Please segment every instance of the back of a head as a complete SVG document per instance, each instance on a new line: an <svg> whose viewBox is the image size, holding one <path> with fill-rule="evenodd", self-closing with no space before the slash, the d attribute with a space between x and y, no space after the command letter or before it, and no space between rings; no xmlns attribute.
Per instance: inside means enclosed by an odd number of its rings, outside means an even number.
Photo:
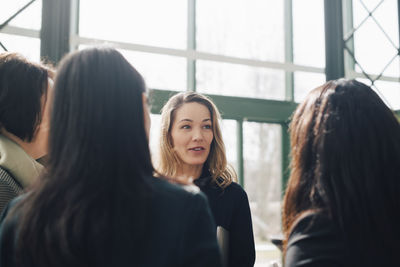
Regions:
<svg viewBox="0 0 400 267"><path fill-rule="evenodd" d="M40 124L42 111L41 108L41 96L47 92L48 74L48 69L42 65L31 62L26 59L20 54L8 52L0 53L0 127L16 136L22 140L31 141L39 124Z"/></svg>
<svg viewBox="0 0 400 267"><path fill-rule="evenodd" d="M101 165L108 165L117 171L122 171L126 168L130 169L133 164L137 164L136 169L151 175L152 170L145 129L142 96L145 91L145 85L142 77L119 52L111 48L93 48L77 52L65 58L60 64L55 85L54 108L51 121L50 156L51 160L50 166L56 169L61 166L65 169L66 159L74 164L80 162L77 158L85 159L85 166L96 166L102 174Z"/></svg>
<svg viewBox="0 0 400 267"><path fill-rule="evenodd" d="M34 266L89 266L112 265L110 261L118 252L113 244L119 242L127 247L138 246L146 232L145 226L149 209L147 200L152 190L147 184L148 178L153 172L144 124L142 95L145 91L144 81L140 75L124 58L119 52L111 48L91 48L71 54L61 61L54 86L54 98L51 121L48 171L22 204L24 215L20 227L21 233L18 246L21 265L34 263Z"/></svg>
<svg viewBox="0 0 400 267"><path fill-rule="evenodd" d="M392 259L394 250L400 237L399 223L400 201L399 197L400 187L400 125L393 113L370 87L354 80L341 80L329 82L311 92L306 99L296 110L290 127L292 152L292 170L285 197L283 214L284 228L287 233L296 219L306 211L319 210L329 215L334 223L343 231L355 255L360 256L366 254L365 263L370 264Z"/></svg>

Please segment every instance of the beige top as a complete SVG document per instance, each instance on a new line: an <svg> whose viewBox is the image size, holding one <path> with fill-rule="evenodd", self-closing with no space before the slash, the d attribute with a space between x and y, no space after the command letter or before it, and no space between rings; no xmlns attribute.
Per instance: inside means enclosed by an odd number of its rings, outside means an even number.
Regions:
<svg viewBox="0 0 400 267"><path fill-rule="evenodd" d="M27 154L18 144L4 136L0 134L0 166L4 169L8 171L15 180L24 188L32 184L35 179L39 176L44 167L39 163Z"/></svg>

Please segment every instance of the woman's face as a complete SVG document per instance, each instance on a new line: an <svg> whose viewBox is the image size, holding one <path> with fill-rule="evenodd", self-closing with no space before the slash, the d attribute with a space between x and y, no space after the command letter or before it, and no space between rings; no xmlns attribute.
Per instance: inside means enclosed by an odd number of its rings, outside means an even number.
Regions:
<svg viewBox="0 0 400 267"><path fill-rule="evenodd" d="M182 162L189 166L202 166L206 161L210 151L210 147L213 139L213 127L211 119L211 115L207 107L201 104L194 102L185 104L175 111L175 115L171 130L172 143L174 151L175 151Z"/></svg>

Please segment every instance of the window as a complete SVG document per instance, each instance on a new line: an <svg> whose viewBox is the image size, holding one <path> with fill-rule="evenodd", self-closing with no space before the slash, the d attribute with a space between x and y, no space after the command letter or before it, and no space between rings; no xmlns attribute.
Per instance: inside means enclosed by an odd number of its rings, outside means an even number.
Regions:
<svg viewBox="0 0 400 267"><path fill-rule="evenodd" d="M228 163L229 164L237 171L238 169L237 145L238 140L237 135L237 122L234 120L223 119L221 125L221 130L223 139L225 146L226 151L226 155Z"/></svg>
<svg viewBox="0 0 400 267"><path fill-rule="evenodd" d="M40 61L40 38L34 38L16 35L0 33L0 42L6 47L7 51L20 53L29 59L37 62ZM3 48L0 48L1 53Z"/></svg>
<svg viewBox="0 0 400 267"><path fill-rule="evenodd" d="M294 98L296 102L302 102L310 91L319 86L325 83L326 78L324 74L319 73L303 72L296 72L294 75L295 94Z"/></svg>
<svg viewBox="0 0 400 267"><path fill-rule="evenodd" d="M248 195L252 214L253 226L257 250L256 256L258 264L266 264L272 260L279 261L281 256L279 250L269 242L271 236L278 235L281 231L281 194L282 168L281 127L280 125L274 124L251 122L243 122L244 140L243 139L244 178L244 185Z"/></svg>
<svg viewBox="0 0 400 267"><path fill-rule="evenodd" d="M187 1L183 0L171 0L167 1L159 0L134 1L116 0L86 0L79 1L80 5L79 28L79 34L84 37L114 41L141 44L146 45L184 49L186 46L186 38L187 18L186 20Z"/></svg>
<svg viewBox="0 0 400 267"><path fill-rule="evenodd" d="M0 30L0 41L2 45L0 48L0 52L5 50L13 52L17 52L23 55L29 59L38 62L40 59L40 44L39 33L41 26L41 16L42 0L37 0L31 3L29 0L3 0L0 15L0 25L4 23L19 11L22 10L19 14L14 17L5 27Z"/></svg>
<svg viewBox="0 0 400 267"><path fill-rule="evenodd" d="M325 67L324 13L324 4L323 0L314 0L308 1L306 5L300 0L293 0L293 60L295 64L299 64L307 66L316 67L321 69ZM321 85L325 82L325 75L322 73L297 71L294 74L294 100L297 102L301 102L311 90Z"/></svg>
<svg viewBox="0 0 400 267"><path fill-rule="evenodd" d="M247 0L221 0L217 1L209 0L201 0L196 2L197 42L197 50L214 54L259 60L284 62L284 50L283 1Z"/></svg>
<svg viewBox="0 0 400 267"><path fill-rule="evenodd" d="M294 63L304 65L322 68L325 66L324 25L324 4L323 0L308 0L306 5L303 0L293 0L293 53Z"/></svg>
<svg viewBox="0 0 400 267"><path fill-rule="evenodd" d="M371 0L346 0L344 2L347 8L352 11L347 14L346 20L350 22L346 27L345 36L346 55L348 62L346 71L348 78L356 78L365 83L372 86L391 109L399 109L400 107L398 78L400 74L400 63L398 53L399 45L398 32L399 34L398 21L398 2L394 0L385 0L381 1Z"/></svg>
<svg viewBox="0 0 400 267"><path fill-rule="evenodd" d="M30 29L36 30L40 30L41 26L41 16L42 0L37 0L31 4L13 19L9 23L8 25L11 26ZM30 2L29 0L2 0L2 11L0 14L0 24L1 24L12 16L18 11Z"/></svg>
<svg viewBox="0 0 400 267"><path fill-rule="evenodd" d="M198 60L197 63L197 74L196 78L197 82L197 88L199 92L209 94L217 94L235 96L241 96L257 98L267 98L271 99L282 100L285 98L284 83L284 71L271 69L259 68L241 65Z"/></svg>
<svg viewBox="0 0 400 267"><path fill-rule="evenodd" d="M146 82L146 84L149 88L153 88L173 90L185 90L186 86L186 62L183 58L166 55L155 54L123 50L119 50L143 76Z"/></svg>

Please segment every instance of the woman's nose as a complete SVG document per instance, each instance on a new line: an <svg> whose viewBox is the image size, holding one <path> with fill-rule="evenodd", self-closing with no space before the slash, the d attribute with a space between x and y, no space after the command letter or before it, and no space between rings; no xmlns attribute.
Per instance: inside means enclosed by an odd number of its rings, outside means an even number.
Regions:
<svg viewBox="0 0 400 267"><path fill-rule="evenodd" d="M192 140L193 139L195 141L199 141L203 140L203 135L201 131L201 129L195 129L193 132Z"/></svg>

